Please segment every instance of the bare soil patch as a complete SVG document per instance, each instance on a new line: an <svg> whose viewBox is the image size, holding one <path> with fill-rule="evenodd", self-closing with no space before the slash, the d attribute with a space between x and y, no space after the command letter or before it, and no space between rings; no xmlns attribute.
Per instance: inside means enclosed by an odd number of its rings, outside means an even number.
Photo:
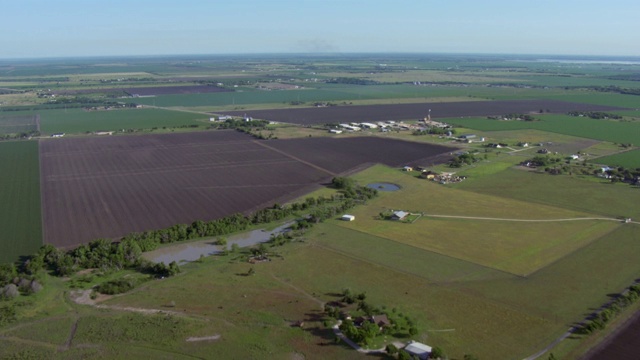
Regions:
<svg viewBox="0 0 640 360"><path fill-rule="evenodd" d="M584 358L585 360L616 359L636 359L640 351L640 342L638 342L638 338L640 335L640 312L638 312L621 328L613 334L612 338L608 339L600 346L588 353Z"/></svg>
<svg viewBox="0 0 640 360"><path fill-rule="evenodd" d="M261 141L235 131L209 131L209 132L93 138L42 139L40 145L41 175L44 233L45 242L62 247L71 247L99 238L118 238L129 233L169 227L181 223L190 223L197 220L209 221L234 213L246 213L277 203L282 203L303 195L329 181L332 177L372 163L383 163L393 167L416 162L452 150L441 146L372 137L335 139L319 138Z"/></svg>

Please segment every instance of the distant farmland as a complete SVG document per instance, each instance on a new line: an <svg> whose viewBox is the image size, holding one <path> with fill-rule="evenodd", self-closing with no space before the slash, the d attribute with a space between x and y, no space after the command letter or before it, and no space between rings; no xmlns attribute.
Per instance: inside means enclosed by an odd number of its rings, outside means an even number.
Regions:
<svg viewBox="0 0 640 360"><path fill-rule="evenodd" d="M565 113L571 111L604 111L621 110L621 108L599 105L575 103L552 100L505 100L501 101L452 102L442 103L424 103L381 105L320 107L287 109L233 111L223 112L227 115L240 116L246 115L258 119L306 125L329 123L399 120L417 120L426 117L430 108L432 117L441 119L446 118L477 116L498 116L513 113L539 113L540 111L554 113Z"/></svg>
<svg viewBox="0 0 640 360"><path fill-rule="evenodd" d="M378 138L313 138L290 140L259 141L235 131L210 131L195 133L111 137L107 138L70 138L41 140L40 151L42 172L44 241L67 248L100 237L116 238L133 231L143 231L171 226L175 224L219 218L235 212L247 212L278 202L284 202L304 194L338 174L347 172L363 164L380 162L394 167L447 152L450 148L433 145Z"/></svg>
<svg viewBox="0 0 640 360"><path fill-rule="evenodd" d="M171 86L149 87L142 87L122 89L123 91L132 96L136 95L143 96L164 95L185 94L200 94L207 93L228 92L232 92L233 90L221 87L202 85L193 85L189 86Z"/></svg>
<svg viewBox="0 0 640 360"><path fill-rule="evenodd" d="M0 115L0 135L5 134L13 134L25 132L35 131L39 130L39 116L35 115L28 115L24 114L18 115L8 115L4 114Z"/></svg>
<svg viewBox="0 0 640 360"><path fill-rule="evenodd" d="M41 131L46 134L50 134L58 132L73 133L79 133L95 131L116 131L124 129L149 129L155 127L174 127L196 125L200 123L196 120L207 119L206 115L160 109L125 109L119 110L89 111L82 109L58 109L54 110L41 110L37 112L41 117Z"/></svg>
<svg viewBox="0 0 640 360"><path fill-rule="evenodd" d="M103 88L98 87L92 88L68 90L56 90L52 91L57 95L72 95L98 93L107 93L134 96L134 95L145 96L167 95L184 94L198 94L222 92L232 92L233 90L216 86L198 85L184 85L180 86L156 86L128 88L117 88L113 87Z"/></svg>
<svg viewBox="0 0 640 360"><path fill-rule="evenodd" d="M451 124L481 131L491 131L514 130L533 129L586 138L621 143L630 143L635 145L640 144L640 122L634 122L614 121L608 120L592 119L585 117L577 117L565 115L544 115L539 117L541 121L505 121L482 118L448 119L446 121Z"/></svg>

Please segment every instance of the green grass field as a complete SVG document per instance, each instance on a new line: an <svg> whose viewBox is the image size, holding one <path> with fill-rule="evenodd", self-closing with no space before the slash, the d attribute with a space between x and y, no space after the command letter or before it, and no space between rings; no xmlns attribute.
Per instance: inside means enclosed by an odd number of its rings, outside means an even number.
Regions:
<svg viewBox="0 0 640 360"><path fill-rule="evenodd" d="M202 114L156 109L140 109L97 111L86 111L82 109L60 109L56 110L46 110L38 111L41 117L41 133L48 134L64 132L69 134L99 131L117 131L123 129L149 129L155 127L169 127L186 126L194 124L203 124L197 120L208 120L208 116Z"/></svg>
<svg viewBox="0 0 640 360"><path fill-rule="evenodd" d="M585 138L601 140L619 143L625 143L640 144L640 122L623 122L591 119L582 117L575 117L563 115L545 115L540 117L541 121L526 122L524 121L506 121L494 120L483 118L454 118L442 120L455 125L477 130L486 131L518 130L533 129L550 132Z"/></svg>
<svg viewBox="0 0 640 360"><path fill-rule="evenodd" d="M382 192L378 198L352 212L358 220L354 222L335 222L341 226L422 249L519 275L532 273L606 234L620 224L616 222L594 221L543 222L527 222L431 217L440 215L451 216L482 217L528 220L559 219L593 217L589 214L560 208L452 189L426 180L415 178L397 170L377 166L353 176L362 183L383 181L398 184L402 189L396 192ZM424 211L425 215L412 224L378 219L376 215L389 209L402 210L419 213Z"/></svg>
<svg viewBox="0 0 640 360"><path fill-rule="evenodd" d="M606 182L592 181L578 177L562 176L555 176L512 169L508 169L494 176L476 179L456 184L452 187L477 193L492 195L537 204L543 204L571 210L613 217L623 216L636 218L640 216L640 209L637 205L638 189L625 184L611 184Z"/></svg>
<svg viewBox="0 0 640 360"><path fill-rule="evenodd" d="M596 160L592 161L600 164L606 164L612 166L621 166L629 169L633 169L640 168L640 149L635 149L637 150L628 151L616 154L595 159Z"/></svg>
<svg viewBox="0 0 640 360"><path fill-rule="evenodd" d="M38 145L37 141L17 141L0 143L0 192L0 250L0 263L15 261L19 256L33 254L42 244L42 233L41 218Z"/></svg>

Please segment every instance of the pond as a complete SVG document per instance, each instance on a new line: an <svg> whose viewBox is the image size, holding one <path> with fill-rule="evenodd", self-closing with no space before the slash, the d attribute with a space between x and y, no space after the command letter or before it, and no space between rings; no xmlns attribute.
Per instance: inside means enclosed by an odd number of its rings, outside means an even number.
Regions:
<svg viewBox="0 0 640 360"><path fill-rule="evenodd" d="M395 184L389 183L380 182L378 183L371 183L367 185L368 188L372 188L377 190L379 191L383 191L388 192L400 190L400 186Z"/></svg>
<svg viewBox="0 0 640 360"><path fill-rule="evenodd" d="M173 245L154 250L143 254L145 259L155 262L160 262L168 264L174 261L181 263L191 262L199 259L201 255L206 256L217 254L223 250L223 246L215 245L216 239L211 238L206 240ZM236 244L241 247L249 247L270 240L271 235L285 232L294 222L290 222L282 225L270 231L262 229L235 235L227 238L227 249L230 249L232 244Z"/></svg>

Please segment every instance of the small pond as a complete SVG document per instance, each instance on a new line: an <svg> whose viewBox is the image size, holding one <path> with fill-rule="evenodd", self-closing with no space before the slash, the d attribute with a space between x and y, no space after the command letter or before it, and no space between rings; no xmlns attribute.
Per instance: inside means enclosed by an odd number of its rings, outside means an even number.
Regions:
<svg viewBox="0 0 640 360"><path fill-rule="evenodd" d="M199 259L201 255L208 256L213 255L222 251L224 246L215 245L216 239L212 238L211 239L174 245L161 248L144 254L145 259L155 262L161 262L168 264L174 261L181 263L191 262ZM256 230L231 236L227 238L227 248L230 249L232 244L236 244L241 247L249 247L260 243L269 241L272 234L277 234L285 232L293 223L293 222L282 225L270 231L264 230Z"/></svg>
<svg viewBox="0 0 640 360"><path fill-rule="evenodd" d="M400 186L395 184L389 183L380 182L378 183L371 183L367 185L368 188L372 188L377 190L379 191L383 191L388 192L400 190Z"/></svg>

